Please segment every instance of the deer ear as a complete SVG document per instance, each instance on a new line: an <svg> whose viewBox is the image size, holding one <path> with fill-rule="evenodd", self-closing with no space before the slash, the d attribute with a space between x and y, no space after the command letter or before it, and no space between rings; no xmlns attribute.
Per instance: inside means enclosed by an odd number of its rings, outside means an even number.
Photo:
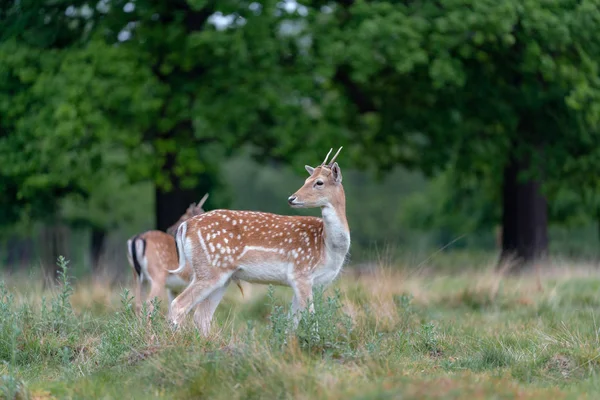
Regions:
<svg viewBox="0 0 600 400"><path fill-rule="evenodd" d="M315 169L315 168L312 167L308 165L305 165L305 167L306 171L310 174L308 175L312 175Z"/></svg>
<svg viewBox="0 0 600 400"><path fill-rule="evenodd" d="M335 162L332 166L331 168L332 174L336 183L341 183L342 181L342 175L341 170L337 162Z"/></svg>

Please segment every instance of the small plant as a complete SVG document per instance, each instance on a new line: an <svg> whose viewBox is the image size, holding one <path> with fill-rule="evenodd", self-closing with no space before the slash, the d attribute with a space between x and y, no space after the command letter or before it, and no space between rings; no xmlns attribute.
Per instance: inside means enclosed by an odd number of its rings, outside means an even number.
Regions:
<svg viewBox="0 0 600 400"><path fill-rule="evenodd" d="M418 335L418 340L416 344L417 349L422 352L426 352L433 356L439 356L442 352L439 343L438 336L436 328L434 324L430 322L421 326L421 329Z"/></svg>
<svg viewBox="0 0 600 400"><path fill-rule="evenodd" d="M152 308L148 315L148 317L150 321L152 327L157 328L160 324L162 321L160 311L161 302L159 298L155 296L151 301Z"/></svg>
<svg viewBox="0 0 600 400"><path fill-rule="evenodd" d="M377 355L381 352L382 346L384 339L384 335L382 332L378 332L372 340L366 343L365 347L369 355L373 356Z"/></svg>
<svg viewBox="0 0 600 400"><path fill-rule="evenodd" d="M403 295L395 295L394 297L394 301L397 307L403 312L407 314L413 313L412 312L412 302L413 296L411 295L401 294Z"/></svg>
<svg viewBox="0 0 600 400"><path fill-rule="evenodd" d="M14 303L14 298L6 289L4 282L0 282L0 361L6 365L8 373L0 376L0 399L28 399L27 391L23 383L15 377L14 371L16 362L17 348L17 339L21 332L18 315L13 309Z"/></svg>
<svg viewBox="0 0 600 400"><path fill-rule="evenodd" d="M350 341L353 325L350 317L341 312L340 294L337 289L334 296L325 298L322 289L315 289L313 293L313 302L314 312L310 312L310 307L306 307L300 314L300 319L297 329L292 333L296 336L300 348L310 353L326 354L335 356L344 355L351 353ZM271 331L270 343L273 348L281 349L286 344L292 323L292 317L285 312L283 307L275 304L272 288L269 289L268 295L272 311L269 319Z"/></svg>
<svg viewBox="0 0 600 400"><path fill-rule="evenodd" d="M395 304L397 308L400 319L400 329L408 329L411 317L414 313L412 302L413 296L411 295L401 294L403 295L395 295L393 299Z"/></svg>
<svg viewBox="0 0 600 400"><path fill-rule="evenodd" d="M108 321L105 331L98 349L99 349L100 361L102 365L113 365L124 356L137 344L144 343L142 338L147 326L142 322L150 318L151 321L158 320L158 303L154 303L154 311L148 312L146 302L142 306L142 318L137 318L133 310L132 302L133 298L130 297L128 289L124 289L120 296L121 298L121 310L116 312Z"/></svg>
<svg viewBox="0 0 600 400"><path fill-rule="evenodd" d="M276 301L274 295L274 289L272 285L269 285L267 294L268 302L271 312L269 317L270 329L270 336L269 340L271 347L278 349L283 348L287 343L288 329L291 324L291 317L284 311L284 307L276 304Z"/></svg>
<svg viewBox="0 0 600 400"><path fill-rule="evenodd" d="M308 307L302 312L302 316L296 334L299 340L301 348L310 352L340 354L349 352L350 335L352 330L352 319L341 311L342 305L340 299L340 292L336 289L334 296L325 298L322 289L318 288L314 292L313 298L314 312L310 312Z"/></svg>
<svg viewBox="0 0 600 400"><path fill-rule="evenodd" d="M16 357L17 338L21 330L19 325L17 316L14 310L14 296L8 292L5 286L4 282L0 282L0 360L13 363Z"/></svg>
<svg viewBox="0 0 600 400"><path fill-rule="evenodd" d="M45 331L50 330L64 336L68 335L75 331L77 326L77 322L70 302L70 299L73 293L73 288L70 282L67 272L68 261L63 256L59 256L57 263L59 268L58 275L58 281L60 289L56 296L52 298L50 311L48 312L45 299L42 299L42 317L45 318L46 325L44 328Z"/></svg>
<svg viewBox="0 0 600 400"><path fill-rule="evenodd" d="M6 374L1 376L0 377L0 399L13 400L25 400L30 398L28 391L24 383L11 374Z"/></svg>
<svg viewBox="0 0 600 400"><path fill-rule="evenodd" d="M133 307L133 302L134 298L130 294L129 289L125 288L121 294L120 296L121 298L121 306L125 314L133 316L135 313Z"/></svg>

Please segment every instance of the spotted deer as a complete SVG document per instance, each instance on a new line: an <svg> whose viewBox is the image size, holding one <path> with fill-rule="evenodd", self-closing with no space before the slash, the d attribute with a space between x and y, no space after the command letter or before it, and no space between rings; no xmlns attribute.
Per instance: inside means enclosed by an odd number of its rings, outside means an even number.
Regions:
<svg viewBox="0 0 600 400"><path fill-rule="evenodd" d="M292 287L294 293L291 310L295 327L299 319L298 312L308 305L310 311L314 309L311 303L313 285L327 286L336 278L343 265L350 246L350 234L345 211L345 197L340 166L335 161L342 148L327 163L331 149L322 164L316 167L305 166L309 176L302 187L287 200L291 208L321 208L322 218L307 216L283 216L264 212L221 210L215 210L191 218L180 225L176 234L176 243L181 255L179 268L171 272L178 273L184 270L187 262L191 265L194 276L189 286L172 301L169 318L175 329L189 311L196 306L196 315L199 314L201 329L204 336L209 333L212 317L230 281L242 280L253 283L272 284Z"/></svg>
<svg viewBox="0 0 600 400"><path fill-rule="evenodd" d="M192 274L190 268L185 268L177 274L169 274L169 268L179 265L179 258L175 241L174 234L181 223L194 216L204 213L203 206L209 195L205 194L198 204L191 204L177 222L167 229L167 233L157 230L151 230L134 236L127 241L128 260L133 270L134 278L134 293L136 304L136 310L139 314L143 300L142 291L146 292L150 289L147 295L149 309L153 308L149 301L162 294L166 288L169 299L169 306L175 295L180 293L190 282Z"/></svg>

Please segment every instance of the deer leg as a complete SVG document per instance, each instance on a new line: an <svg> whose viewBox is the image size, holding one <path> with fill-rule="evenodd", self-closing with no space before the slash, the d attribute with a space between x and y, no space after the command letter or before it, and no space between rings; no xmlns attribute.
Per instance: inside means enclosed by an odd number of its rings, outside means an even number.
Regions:
<svg viewBox="0 0 600 400"><path fill-rule="evenodd" d="M223 297L226 291L227 285L225 285L214 290L207 298L197 305L194 314L194 322L198 329L202 332L204 336L208 336L210 329L212 319L215 311Z"/></svg>
<svg viewBox="0 0 600 400"><path fill-rule="evenodd" d="M172 324L176 327L180 324L182 320L196 305L204 300L214 291L218 288L225 285L232 273L228 273L216 278L208 279L202 279L196 280L189 285L180 295L175 298L171 304L171 312L169 318Z"/></svg>
<svg viewBox="0 0 600 400"><path fill-rule="evenodd" d="M314 313L314 307L312 303L312 286L311 282L307 279L297 279L293 286L294 292L291 311L292 317L292 321L294 329L297 328L300 318L301 311L305 309L308 304L310 304L309 310Z"/></svg>
<svg viewBox="0 0 600 400"><path fill-rule="evenodd" d="M135 295L139 298L137 307L139 307L138 314L141 315L142 308L142 304L147 302L149 290L149 286L150 284L148 280L146 279L141 275L138 278L138 295Z"/></svg>
<svg viewBox="0 0 600 400"><path fill-rule="evenodd" d="M175 298L176 296L176 294L171 289L167 289L168 301L168 313L170 316L171 310L171 304Z"/></svg>
<svg viewBox="0 0 600 400"><path fill-rule="evenodd" d="M147 297L147 309L149 314L153 312L154 307L152 303L153 302L155 298L160 297L162 286L158 283L154 281L151 281L151 286L150 291Z"/></svg>
<svg viewBox="0 0 600 400"><path fill-rule="evenodd" d="M142 282L141 281L141 277L139 276L135 270L133 272L134 277L133 282L134 287L135 307L135 312L139 315L141 311L142 302L141 291Z"/></svg>

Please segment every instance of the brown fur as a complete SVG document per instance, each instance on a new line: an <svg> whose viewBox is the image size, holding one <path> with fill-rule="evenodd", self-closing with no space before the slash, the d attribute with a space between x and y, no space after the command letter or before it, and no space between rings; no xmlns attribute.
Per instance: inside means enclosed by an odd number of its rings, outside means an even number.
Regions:
<svg viewBox="0 0 600 400"><path fill-rule="evenodd" d="M170 290L174 296L180 293L181 291L166 289L166 284L169 274L168 270L173 268L179 264L175 241L173 236L164 232L156 230L151 230L138 235L138 239L146 240L146 247L142 259L138 261L142 267L141 275L138 275L134 268L134 293L136 304L136 310L139 314L141 308L143 299L142 292L143 280L149 280L148 284L150 288L146 298L150 300L161 296L164 290ZM189 282L191 278L191 270L187 268L177 275L184 281ZM128 256L131 265L133 265L132 255L129 251ZM132 248L129 239L128 244L128 249Z"/></svg>

